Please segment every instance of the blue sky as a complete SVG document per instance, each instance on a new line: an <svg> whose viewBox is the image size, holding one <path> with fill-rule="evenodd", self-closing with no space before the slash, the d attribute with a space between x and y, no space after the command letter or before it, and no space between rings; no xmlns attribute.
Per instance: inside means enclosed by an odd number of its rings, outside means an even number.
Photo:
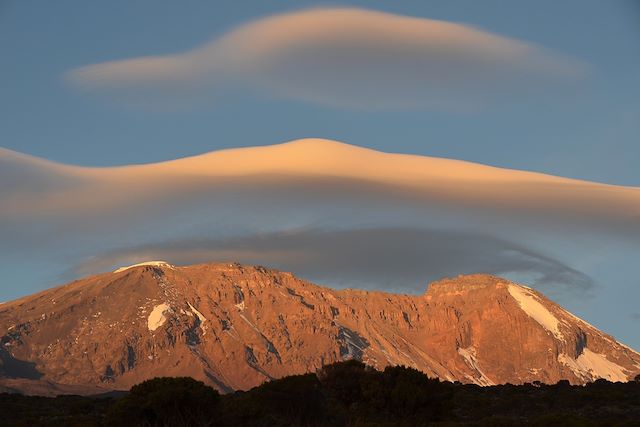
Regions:
<svg viewBox="0 0 640 427"><path fill-rule="evenodd" d="M554 1L516 2L506 1L376 1L329 3L306 2L210 2L114 1L97 3L78 1L34 2L0 1L0 81L0 146L58 162L92 166L108 166L168 160L225 148L274 144L305 137L328 138L379 150L450 158L620 185L640 186L640 142L640 7L634 1ZM71 71L93 64L151 55L165 55L183 52L205 44L242 25L264 17L310 7L356 6L390 13L460 23L507 38L535 45L585 65L586 73L555 88L533 86L524 94L507 95L470 109L405 108L375 109L325 104L258 91L223 88L215 100L175 108L170 102L155 109L133 106L117 98L78 89L65 78ZM630 302L640 297L637 275L632 267L640 250L640 242L631 238L585 236L578 234L563 236L540 236L533 232L515 237L591 276L597 284L591 298L561 297L561 302L596 325L638 347L639 310ZM62 261L43 250L33 252L39 271L26 274L19 260L23 252L12 252L5 240L3 251L12 264L0 264L9 283L0 290L0 301L59 283L70 266L59 267ZM121 240L101 249L93 242L84 242L84 252L111 251L127 245ZM64 261L76 262L71 255Z"/></svg>
<svg viewBox="0 0 640 427"><path fill-rule="evenodd" d="M266 15L326 4L310 2L202 2L114 1L97 5L79 1L39 2L5 2L0 10L0 45L4 53L0 73L4 85L0 106L3 147L60 161L88 165L107 165L164 160L226 147L272 144L305 136L325 137L383 150L441 156L619 184L638 185L640 174L634 160L640 157L640 144L636 143L640 128L640 86L636 82L640 71L640 7L625 1L453 2L344 2L339 5L362 5L372 9L465 23L502 35L534 43L589 63L593 71L576 93L562 96L547 93L518 102L501 103L471 114L453 114L429 111L391 111L375 112L330 108L297 101L281 100L260 96L226 96L222 103L184 111L159 113L128 108L73 90L63 81L63 73L86 64L143 55L172 53L200 45L238 25Z"/></svg>

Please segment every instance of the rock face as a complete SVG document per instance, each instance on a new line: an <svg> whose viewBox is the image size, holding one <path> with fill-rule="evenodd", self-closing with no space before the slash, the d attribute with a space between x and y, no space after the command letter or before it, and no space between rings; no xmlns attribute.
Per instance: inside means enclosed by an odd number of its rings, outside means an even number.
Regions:
<svg viewBox="0 0 640 427"><path fill-rule="evenodd" d="M613 381L627 381L640 372L640 354L614 340L531 289L491 275L462 276L432 283L424 295L414 296L355 290L335 290L315 285L285 273L259 267L234 264L204 264L178 268L158 261L86 278L0 306L0 376L15 389L43 389L43 383L83 390L124 389L154 376L193 376L225 392L250 388L270 379L317 370L322 365L355 357L379 369L389 365L407 365L444 380L484 385L538 381L552 383L565 379L577 384L603 378Z"/></svg>

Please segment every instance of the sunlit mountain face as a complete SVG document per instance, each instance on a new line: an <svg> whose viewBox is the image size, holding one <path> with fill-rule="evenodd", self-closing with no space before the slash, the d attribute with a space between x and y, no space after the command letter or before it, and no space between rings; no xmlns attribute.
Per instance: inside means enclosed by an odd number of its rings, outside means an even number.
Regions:
<svg viewBox="0 0 640 427"><path fill-rule="evenodd" d="M426 291L413 295L351 289L336 290L301 280L290 273L235 263L210 263L179 267L163 261L147 261L89 277L6 304L0 311L0 327L7 330L0 356L0 385L26 392L54 393L58 390L89 394L127 388L157 376L191 376L224 393L245 390L284 376L314 372L327 364L355 359L379 370L396 365L409 366L433 378L484 386L538 382L554 384L563 379L579 385L599 379L624 383L640 373L640 354L572 314L529 287L488 275L459 276L430 284Z"/></svg>
<svg viewBox="0 0 640 427"><path fill-rule="evenodd" d="M206 371L227 388L243 389L267 379L309 370L324 361L356 356L373 366L414 362L427 374L480 384L535 380L538 370L547 382L566 378L578 384L600 378L630 379L637 361L621 342L640 348L637 259L640 252L640 114L638 8L627 4L576 0L505 4L478 2L378 2L375 6L350 0L340 6L286 1L276 6L257 2L188 5L116 0L100 6L74 0L61 4L0 3L0 47L4 53L0 107L0 315L3 319L0 377L11 365L56 377L57 385L101 386L112 380L126 387L149 374L163 374L148 348L148 334L166 330L172 341L184 343L176 357L190 358L215 334L235 340L222 321L250 328L232 344L246 377L224 380L222 371ZM205 286L192 295L185 281L214 280L198 270L190 280L192 265L248 265L238 276L247 302L268 274L251 266L287 272L314 289L314 296L275 287L257 305L296 303L298 322L325 325L300 334L303 362L294 371L275 366L285 344L277 306L243 313L229 297ZM91 276L105 281L65 295L68 311L86 309L87 323L69 316L69 330L89 347L98 328L120 345L92 355L96 371L83 366L84 380L64 378L64 354L78 350L73 340L51 353L48 322L66 317L50 288ZM516 351L481 339L496 339L478 317L474 303L487 316L502 314L518 336L509 342L534 348L547 356L524 355L506 371L496 368L499 355ZM119 311L103 301L105 310L86 307L85 289L126 304L139 287L143 299L126 313L137 326L120 336L95 314ZM441 297L456 308L451 319L427 303L426 284L460 276L491 285L482 292L443 292ZM361 323L368 303L377 322L397 322L397 330L370 331ZM156 366L126 379L128 345L134 346L135 359ZM459 312L469 314L453 333L457 341L441 330ZM339 319L321 293L344 299ZM304 336L330 335L322 349L314 348ZM208 363L218 364L222 348L206 347ZM419 339L432 344L410 350L399 341ZM51 362L60 370L45 373L39 366ZM166 297L175 284L180 301ZM235 314L217 313L214 301ZM442 319L429 325L426 312ZM278 331L278 340L261 328ZM458 362L441 367L447 357Z"/></svg>

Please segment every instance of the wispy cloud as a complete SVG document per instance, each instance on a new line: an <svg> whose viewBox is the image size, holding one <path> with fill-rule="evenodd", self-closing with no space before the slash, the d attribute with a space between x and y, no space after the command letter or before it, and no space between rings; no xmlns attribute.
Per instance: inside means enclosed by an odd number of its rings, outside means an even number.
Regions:
<svg viewBox="0 0 640 427"><path fill-rule="evenodd" d="M147 56L88 65L71 71L67 76L73 84L91 90L102 90L134 102L145 102L163 95L179 103L189 98L204 98L209 101L230 87L265 91L276 96L302 100L333 106L374 109L425 107L435 109L456 109L473 107L497 96L535 91L558 82L564 84L584 74L588 67L582 62L555 54L533 44L494 34L462 24L352 8L327 8L306 10L267 17L240 26L207 44L188 51L166 56Z"/></svg>
<svg viewBox="0 0 640 427"><path fill-rule="evenodd" d="M213 239L209 238L180 239L117 249L84 261L74 269L73 275L94 273L151 259L161 259L177 264L185 265L204 262L227 261L266 265L295 273L305 278L323 283L400 292L422 292L429 281L461 274L482 272L496 274L518 274L533 277L537 284L581 292L588 291L593 285L591 278L559 261L523 246L487 235L468 232L414 228L374 228L343 230L330 230L310 228Z"/></svg>

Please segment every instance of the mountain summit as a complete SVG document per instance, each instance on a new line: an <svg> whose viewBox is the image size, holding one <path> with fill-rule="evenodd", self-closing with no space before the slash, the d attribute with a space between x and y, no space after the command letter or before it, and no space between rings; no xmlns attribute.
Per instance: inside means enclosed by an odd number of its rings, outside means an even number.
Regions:
<svg viewBox="0 0 640 427"><path fill-rule="evenodd" d="M46 394L47 385L56 390L72 387L74 393L99 389L124 389L154 376L189 376L200 379L224 392L247 389L274 378L316 370L326 363L355 358L379 369L389 365L408 365L440 379L485 385L539 381L553 383L565 378L576 385L602 378L612 381L627 381L640 372L640 354L579 319L533 289L490 275L461 276L432 283L423 295L414 296L356 290L334 290L303 281L289 273L238 264L207 264L179 267L157 260L78 280L68 284L0 305L0 387Z"/></svg>

